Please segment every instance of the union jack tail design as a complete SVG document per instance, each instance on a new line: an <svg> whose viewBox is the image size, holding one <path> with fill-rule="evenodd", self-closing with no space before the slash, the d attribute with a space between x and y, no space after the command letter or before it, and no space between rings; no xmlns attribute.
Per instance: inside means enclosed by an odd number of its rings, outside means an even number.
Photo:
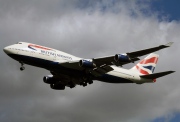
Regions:
<svg viewBox="0 0 180 122"><path fill-rule="evenodd" d="M137 72L141 75L148 75L153 73L155 69L159 56L159 55L151 53L151 54L146 57L146 58L142 60L136 65L132 68L129 70L133 70Z"/></svg>

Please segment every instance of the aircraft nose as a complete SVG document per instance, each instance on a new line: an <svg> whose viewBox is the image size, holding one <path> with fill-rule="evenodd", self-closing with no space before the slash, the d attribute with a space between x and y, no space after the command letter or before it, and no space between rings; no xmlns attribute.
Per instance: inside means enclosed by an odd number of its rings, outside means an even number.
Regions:
<svg viewBox="0 0 180 122"><path fill-rule="evenodd" d="M8 50L6 46L3 50L6 54Z"/></svg>
<svg viewBox="0 0 180 122"><path fill-rule="evenodd" d="M7 54L11 53L9 47L6 47L2 50Z"/></svg>

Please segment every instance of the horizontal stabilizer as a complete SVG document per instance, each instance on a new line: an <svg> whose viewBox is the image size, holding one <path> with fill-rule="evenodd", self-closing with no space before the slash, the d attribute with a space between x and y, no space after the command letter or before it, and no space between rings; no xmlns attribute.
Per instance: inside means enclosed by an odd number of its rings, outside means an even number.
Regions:
<svg viewBox="0 0 180 122"><path fill-rule="evenodd" d="M165 45L165 46L170 47L173 43L174 42L170 42Z"/></svg>
<svg viewBox="0 0 180 122"><path fill-rule="evenodd" d="M142 75L139 77L149 79L155 79L166 75L176 72L174 71L166 71L164 72L157 73L146 75Z"/></svg>

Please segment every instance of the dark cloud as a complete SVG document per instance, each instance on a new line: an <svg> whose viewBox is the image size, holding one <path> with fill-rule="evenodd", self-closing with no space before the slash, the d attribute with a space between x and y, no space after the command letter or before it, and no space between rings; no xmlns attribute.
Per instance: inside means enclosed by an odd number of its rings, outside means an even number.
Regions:
<svg viewBox="0 0 180 122"><path fill-rule="evenodd" d="M179 37L180 25L178 21L167 22L158 20L157 16L150 11L147 3L139 1L110 1L106 0L98 1L91 1L85 2L81 0L68 1L64 0L37 0L30 1L26 0L8 0L4 1L0 1L0 38L1 42L0 47L2 49L6 46L21 41L30 42L58 49L78 56L87 58L110 55L137 50L154 46L172 41L176 43L171 48L159 51L160 57L156 72L172 69L178 72L177 73L158 79L156 84L145 84L141 85L131 84L111 84L95 81L95 83L84 88L79 86L74 89L67 88L65 91L57 91L50 89L50 87L42 81L43 76L51 73L43 69L27 66L24 72L19 71L20 64L10 58L2 51L0 52L1 70L0 75L1 79L0 86L0 120L5 122L12 121L18 122L22 121L58 121L67 122L76 121L99 122L126 121L131 122L138 121L150 121L156 117L170 115L175 111L179 112L179 94L178 71L179 71L177 59L180 51L178 41ZM147 7L148 16L142 11ZM132 64L123 67L128 69Z"/></svg>

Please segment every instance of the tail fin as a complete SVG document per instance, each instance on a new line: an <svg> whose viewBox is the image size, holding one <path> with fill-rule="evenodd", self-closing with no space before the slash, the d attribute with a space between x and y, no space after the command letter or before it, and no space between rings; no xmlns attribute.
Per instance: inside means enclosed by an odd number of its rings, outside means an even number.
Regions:
<svg viewBox="0 0 180 122"><path fill-rule="evenodd" d="M142 60L132 68L130 70L136 71L137 72L141 75L148 75L153 73L155 69L159 56L159 55L151 53L151 54L146 57L146 58Z"/></svg>

